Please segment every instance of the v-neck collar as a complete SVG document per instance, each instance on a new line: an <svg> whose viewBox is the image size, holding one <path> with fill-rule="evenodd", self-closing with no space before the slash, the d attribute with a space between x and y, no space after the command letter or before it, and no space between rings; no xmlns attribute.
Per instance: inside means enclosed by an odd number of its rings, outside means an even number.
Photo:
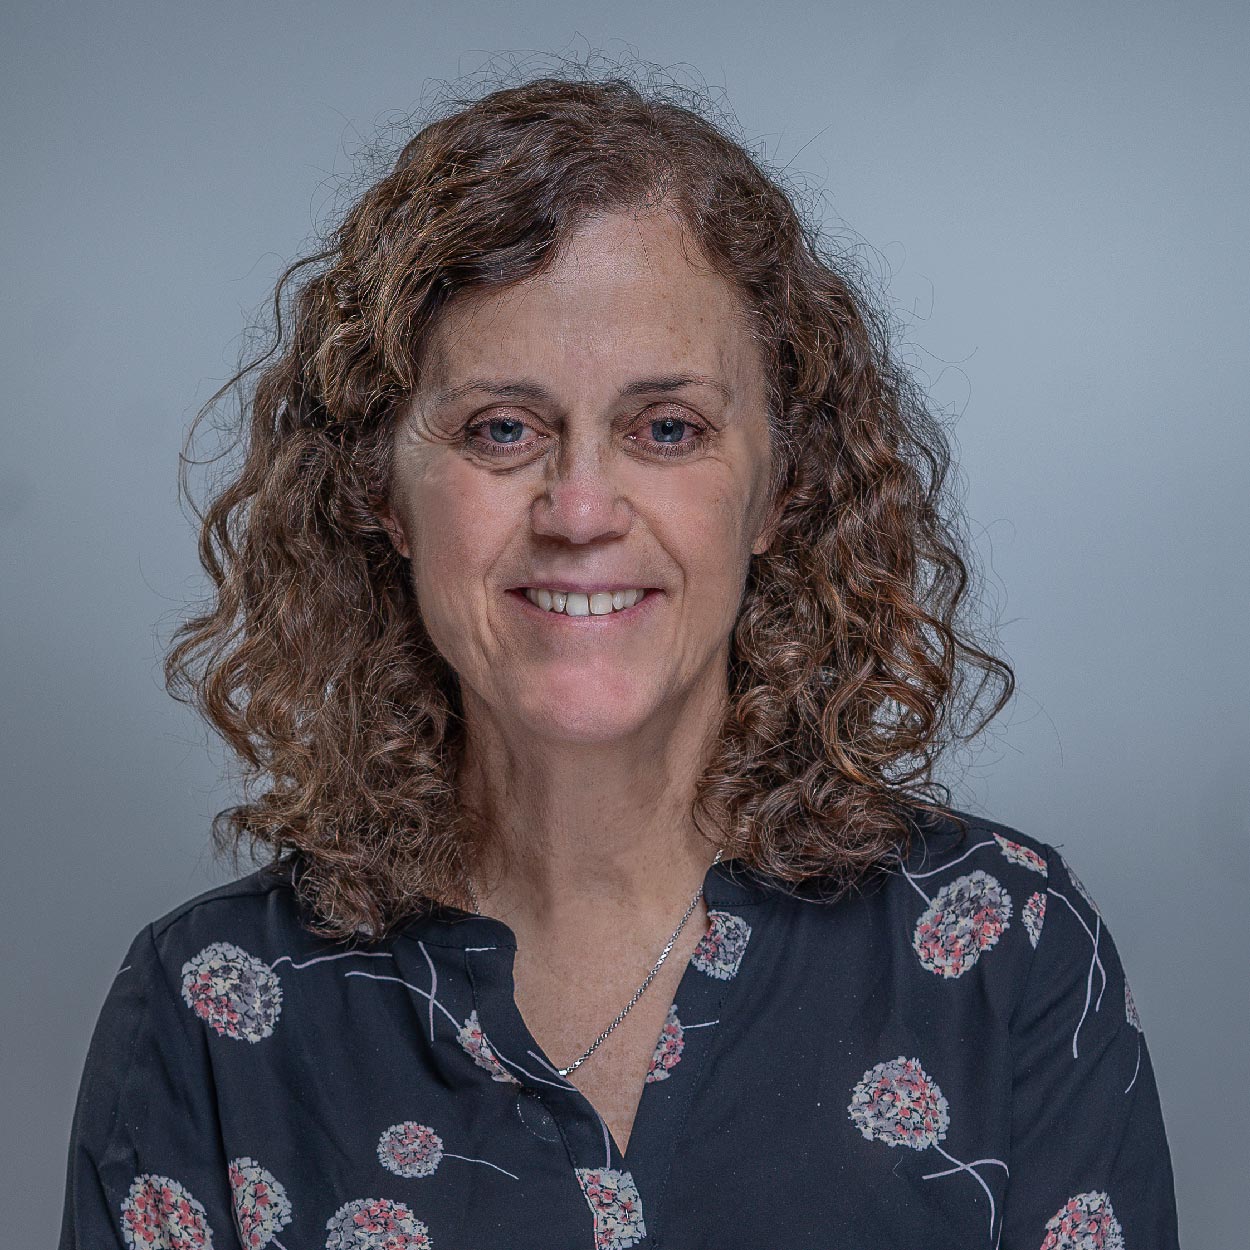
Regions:
<svg viewBox="0 0 1250 1250"><path fill-rule="evenodd" d="M688 960L671 1003L682 1038L679 1070L645 1083L623 1155L599 1112L577 1086L560 1075L527 1028L515 999L514 967L517 944L515 934L504 921L444 905L400 931L400 936L416 944L462 951L463 975L471 986L474 1010L488 1052L513 1081L506 1087L517 1102L518 1117L527 1120L522 1104L534 1099L549 1112L580 1181L602 1169L615 1174L627 1188L636 1186L648 1232L647 1245L654 1244L666 1220L665 1194L677 1145L683 1141L686 1121L710 1055L734 1035L720 1026L745 969L749 970L760 941L761 905L773 897L767 879L734 859L711 864L704 877L704 899L717 931L745 944L732 958L732 967L694 954ZM398 945L397 958L405 959L412 946L406 940Z"/></svg>

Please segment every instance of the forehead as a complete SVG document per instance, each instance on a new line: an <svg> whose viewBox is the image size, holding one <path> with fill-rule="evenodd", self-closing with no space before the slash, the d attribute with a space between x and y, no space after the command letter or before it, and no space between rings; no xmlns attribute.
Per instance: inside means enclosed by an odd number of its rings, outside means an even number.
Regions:
<svg viewBox="0 0 1250 1250"><path fill-rule="evenodd" d="M591 219L570 237L544 272L501 289L465 291L445 308L432 330L425 381L444 384L487 359L496 368L590 371L602 378L684 370L718 376L735 391L758 379L761 357L736 287L713 271L679 223L666 212L646 215L614 214Z"/></svg>

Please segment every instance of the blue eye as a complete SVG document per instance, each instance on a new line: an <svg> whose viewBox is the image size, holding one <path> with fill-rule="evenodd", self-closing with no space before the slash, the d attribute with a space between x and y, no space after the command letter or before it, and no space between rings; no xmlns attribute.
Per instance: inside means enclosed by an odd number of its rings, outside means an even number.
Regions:
<svg viewBox="0 0 1250 1250"><path fill-rule="evenodd" d="M488 429L492 430L498 427L504 427L513 432L512 436L493 441L501 442L505 444L515 442L520 438L520 434L524 427L523 423L514 419L504 418L496 418L485 423Z"/></svg>
<svg viewBox="0 0 1250 1250"><path fill-rule="evenodd" d="M682 417L667 416L654 419L650 422L651 450L653 454L668 458L686 456L701 449L709 440L709 433L706 426Z"/></svg>
<svg viewBox="0 0 1250 1250"><path fill-rule="evenodd" d="M666 443L680 443L682 434L687 423L679 419L668 417L651 421L652 436L657 442ZM664 436L672 433L676 429L676 437L670 438ZM656 434L658 429L663 429L666 435Z"/></svg>
<svg viewBox="0 0 1250 1250"><path fill-rule="evenodd" d="M470 423L462 432L463 445L484 455L500 458L527 454L545 442L545 436L523 442L523 434L528 425L520 419L505 417L486 417ZM631 441L646 448L655 456L670 458L689 455L708 443L708 429L700 423L679 417L666 416L653 419L643 427L650 434L649 438L636 434L630 435Z"/></svg>
<svg viewBox="0 0 1250 1250"><path fill-rule="evenodd" d="M527 424L516 418L497 417L477 420L463 430L463 444L488 456L503 457L527 452L532 444L520 441ZM500 438L493 437L497 433L502 434Z"/></svg>

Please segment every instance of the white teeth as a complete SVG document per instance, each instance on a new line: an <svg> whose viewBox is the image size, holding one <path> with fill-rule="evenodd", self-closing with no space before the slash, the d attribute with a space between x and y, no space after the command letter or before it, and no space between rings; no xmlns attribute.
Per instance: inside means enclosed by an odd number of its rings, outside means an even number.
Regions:
<svg viewBox="0 0 1250 1250"><path fill-rule="evenodd" d="M646 594L644 589L633 589L622 591L589 593L549 591L544 588L527 588L524 592L526 597L537 606L547 611L562 612L570 616L604 615L633 606Z"/></svg>

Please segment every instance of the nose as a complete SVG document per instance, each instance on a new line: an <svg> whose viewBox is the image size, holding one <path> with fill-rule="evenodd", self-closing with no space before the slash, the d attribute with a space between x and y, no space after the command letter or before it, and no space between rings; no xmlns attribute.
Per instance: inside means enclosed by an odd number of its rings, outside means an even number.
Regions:
<svg viewBox="0 0 1250 1250"><path fill-rule="evenodd" d="M579 447L568 444L551 460L543 492L534 501L531 508L531 525L535 535L580 544L622 536L628 531L632 514L629 504L620 494L611 463L611 453L602 446L586 440Z"/></svg>

